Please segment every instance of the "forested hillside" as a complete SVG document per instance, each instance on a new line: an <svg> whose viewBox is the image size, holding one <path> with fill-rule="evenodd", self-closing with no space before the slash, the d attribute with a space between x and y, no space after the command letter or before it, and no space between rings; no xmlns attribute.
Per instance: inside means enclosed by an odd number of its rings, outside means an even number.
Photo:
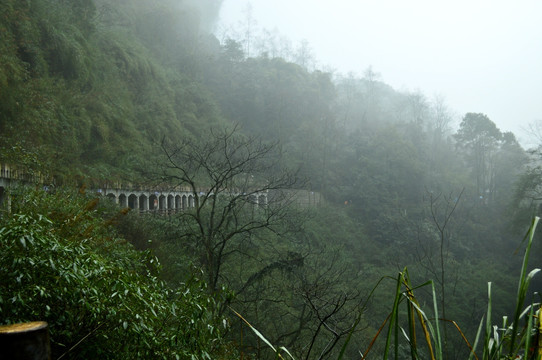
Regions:
<svg viewBox="0 0 542 360"><path fill-rule="evenodd" d="M192 69L198 61L195 53L203 36L199 34L199 24L190 8L180 8L173 2L154 3L126 1L122 2L64 1L6 1L1 4L2 57L0 69L2 89L10 89L1 93L1 128L3 153L16 145L38 159L42 167L58 176L80 176L101 178L131 174L141 161L166 134L174 138L197 135L202 125L209 126L220 124L219 111L203 87L194 79L198 75ZM209 46L218 44L210 41Z"/></svg>
<svg viewBox="0 0 542 360"><path fill-rule="evenodd" d="M371 343L393 308L397 274L407 268L414 285L433 279L443 335L443 359L464 359L470 353L452 319L472 343L487 308L487 282L492 281L494 319L513 313L525 245L522 239L536 211L541 170L530 161L540 156L523 150L512 133L501 131L479 108L457 116L441 98L392 89L370 68L362 76L337 74L307 67L309 58L276 51L272 38L261 40L258 51L247 52L246 39L216 38L211 32L222 1L124 0L3 0L0 4L0 164L43 174L46 184L10 189L11 208L3 203L0 218L1 281L0 290L0 324L36 320L49 321L54 358L263 358L275 358L271 349L251 331L247 321L274 345L286 347L296 359L316 359L357 358L369 348L374 359L386 352L384 336ZM135 186L187 187L197 200L192 210L165 217L122 209L89 190L109 181ZM296 190L318 195L319 202L301 207L293 194ZM535 238L529 268L540 267L542 248L540 239ZM433 303L432 292L423 286L416 293L422 303ZM269 203L254 205L252 200L261 193L269 194ZM395 348L402 357L412 356L407 345ZM535 278L530 288L541 289L540 278Z"/></svg>

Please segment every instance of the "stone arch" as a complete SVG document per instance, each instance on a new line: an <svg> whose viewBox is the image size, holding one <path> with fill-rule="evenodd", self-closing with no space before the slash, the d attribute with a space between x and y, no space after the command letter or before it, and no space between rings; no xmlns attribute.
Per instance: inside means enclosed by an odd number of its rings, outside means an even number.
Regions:
<svg viewBox="0 0 542 360"><path fill-rule="evenodd" d="M4 187L2 186L0 186L0 208L4 202L5 198L7 197L7 193Z"/></svg>
<svg viewBox="0 0 542 360"><path fill-rule="evenodd" d="M139 210L142 211L148 211L149 209L149 199L145 194L141 194L139 197Z"/></svg>
<svg viewBox="0 0 542 360"><path fill-rule="evenodd" d="M173 213L175 210L176 209L175 205L175 199L173 195L171 194L170 193L167 197L167 206L166 206L168 213Z"/></svg>
<svg viewBox="0 0 542 360"><path fill-rule="evenodd" d="M2 164L1 167L1 174L0 174L2 178L10 179L11 177L10 169L8 165Z"/></svg>
<svg viewBox="0 0 542 360"><path fill-rule="evenodd" d="M188 199L186 195L183 195L182 198L182 203L181 210L186 210L188 207Z"/></svg>
<svg viewBox="0 0 542 360"><path fill-rule="evenodd" d="M159 206L158 196L155 194L153 194L149 196L148 206L148 210L155 211L153 210L158 210Z"/></svg>
<svg viewBox="0 0 542 360"><path fill-rule="evenodd" d="M125 194L120 194L118 198L118 202L120 207L124 208L128 207L128 205L127 198Z"/></svg>
<svg viewBox="0 0 542 360"><path fill-rule="evenodd" d="M180 195L176 195L175 198L175 211L177 211L182 210L182 199Z"/></svg>
<svg viewBox="0 0 542 360"><path fill-rule="evenodd" d="M193 195L189 195L188 198L188 208L193 208L195 205L194 197Z"/></svg>
<svg viewBox="0 0 542 360"><path fill-rule="evenodd" d="M159 195L158 200L159 206L158 210L161 212L165 212L167 209L167 200L165 195Z"/></svg>
<svg viewBox="0 0 542 360"><path fill-rule="evenodd" d="M136 211L139 207L138 197L134 194L130 194L128 197L128 207L132 209L136 209Z"/></svg>
<svg viewBox="0 0 542 360"><path fill-rule="evenodd" d="M111 193L108 193L107 196L107 198L111 200L112 202L117 203L117 196L116 198L115 194Z"/></svg>

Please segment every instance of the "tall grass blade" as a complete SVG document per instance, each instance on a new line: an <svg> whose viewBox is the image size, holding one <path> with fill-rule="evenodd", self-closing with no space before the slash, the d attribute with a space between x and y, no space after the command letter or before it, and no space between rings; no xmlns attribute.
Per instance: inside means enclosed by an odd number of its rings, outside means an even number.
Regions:
<svg viewBox="0 0 542 360"><path fill-rule="evenodd" d="M413 300L416 302L412 302L413 306L416 310L424 335L428 348L431 360L436 360L435 355L431 341L431 337L435 338L435 332L433 327L431 323L415 299Z"/></svg>
<svg viewBox="0 0 542 360"><path fill-rule="evenodd" d="M473 345L471 355L470 353L469 360L471 360L474 356L477 360L478 358L475 353L477 347L479 342L482 331L483 326L484 322L484 318L482 316L476 335L475 340Z"/></svg>
<svg viewBox="0 0 542 360"><path fill-rule="evenodd" d="M539 303L539 308L537 312L538 330L538 342L537 346L536 355L535 355L537 360L541 360L542 358L542 309Z"/></svg>
<svg viewBox="0 0 542 360"><path fill-rule="evenodd" d="M371 341L366 351L363 353L362 358L365 359L374 345L378 337L382 332L382 331L389 320L392 314L390 313L378 330L376 334Z"/></svg>
<svg viewBox="0 0 542 360"><path fill-rule="evenodd" d="M359 313L350 331L349 332L345 341L341 348L339 355L338 360L342 360L343 357L346 350L347 346L351 340L352 336L360 322L362 318L363 311L366 307L369 300L373 297L374 293L383 280L388 277L382 277L372 289L363 305L359 311ZM367 352L371 349L372 345L376 339L376 338L380 333L382 327L380 328L376 336L372 341Z"/></svg>
<svg viewBox="0 0 542 360"><path fill-rule="evenodd" d="M259 331L255 328L240 314L234 310L230 307L230 310L235 313L235 315L239 317L256 335L259 338L275 352L276 356L276 358L280 359L284 359L281 355L280 353ZM291 359L295 360L291 354L284 348L279 348L284 351L289 355Z"/></svg>
<svg viewBox="0 0 542 360"><path fill-rule="evenodd" d="M387 360L389 355L389 351L391 343L392 333L394 326L397 321L399 301L401 296L401 283L402 273L399 273L397 278L396 289L395 295L394 302L390 318L388 330L385 347L383 358L383 360Z"/></svg>
<svg viewBox="0 0 542 360"><path fill-rule="evenodd" d="M361 320L363 312L361 309L352 327L349 332L345 341L342 347L338 357L338 360L342 359L346 350L347 345L348 345L355 330L359 324Z"/></svg>
<svg viewBox="0 0 542 360"><path fill-rule="evenodd" d="M520 281L518 285L517 301L511 331L511 337L509 349L509 357L512 357L516 350L516 338L519 325L519 321L528 287L528 282L530 279L527 275L527 270L531 247L537 225L540 219L539 217L534 217L532 223L526 236L528 239L527 247L526 248L522 266Z"/></svg>
<svg viewBox="0 0 542 360"><path fill-rule="evenodd" d="M409 308L412 308L418 317L430 354L432 360L436 360L431 340L432 337L435 338L435 332L430 321L421 308L417 300L414 295L413 290L408 273L408 271L405 271L403 279L404 284L407 290L404 295L409 303ZM424 286L432 283L430 281L420 286ZM412 348L411 351L412 354Z"/></svg>
<svg viewBox="0 0 542 360"><path fill-rule="evenodd" d="M474 352L472 346L459 326L455 321L451 320L441 319L442 320L451 322L455 327L461 336L463 340L469 349L470 351L471 357L472 355L474 356L476 360L478 360L478 358Z"/></svg>
<svg viewBox="0 0 542 360"><path fill-rule="evenodd" d="M526 335L525 342L524 354L529 354L531 345L531 334L533 334L533 328L534 308L535 307L531 306L528 318L527 326L525 332Z"/></svg>
<svg viewBox="0 0 542 360"><path fill-rule="evenodd" d="M291 353L283 346L282 346L278 348L280 349L278 350L280 350L286 353L291 358L289 359L295 360L295 359Z"/></svg>
<svg viewBox="0 0 542 360"><path fill-rule="evenodd" d="M491 288L492 283L488 281L488 301L486 317L486 325L485 330L484 345L483 360L487 360L491 357L490 355L491 349L490 342L492 331L492 301Z"/></svg>
<svg viewBox="0 0 542 360"><path fill-rule="evenodd" d="M412 304L408 304L408 314L409 332L410 336L409 337L403 329L404 336L407 338L410 346L411 356L412 360L413 359L417 358L416 354L417 350L417 346L415 317L415 313L414 308Z"/></svg>
<svg viewBox="0 0 542 360"><path fill-rule="evenodd" d="M440 330L439 322L437 320L435 323L436 331L435 344L437 353L437 357L438 359L442 359L443 358L442 349L442 344ZM431 284L433 300L434 313L435 319L439 319L438 305L435 287L433 281L431 281Z"/></svg>

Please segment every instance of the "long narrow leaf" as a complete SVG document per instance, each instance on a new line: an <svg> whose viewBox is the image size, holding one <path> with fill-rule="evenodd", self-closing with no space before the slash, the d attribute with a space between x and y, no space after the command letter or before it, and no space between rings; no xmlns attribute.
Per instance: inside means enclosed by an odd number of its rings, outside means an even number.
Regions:
<svg viewBox="0 0 542 360"><path fill-rule="evenodd" d="M529 352L531 344L531 334L533 333L533 329L534 307L531 306L531 309L529 313L527 325L525 332L526 334L524 352L525 354L529 354Z"/></svg>
<svg viewBox="0 0 542 360"><path fill-rule="evenodd" d="M383 360L387 360L388 358L391 341L393 326L397 320L398 312L398 308L399 302L401 295L400 288L401 290L401 280L402 274L400 273L397 278L395 297L390 319L389 324L385 347L384 353Z"/></svg>
<svg viewBox="0 0 542 360"><path fill-rule="evenodd" d="M476 349L479 342L482 331L483 326L484 322L484 317L482 317L476 335L474 343L472 349L472 351L469 357L469 360L472 360L473 356L476 357L477 360L478 358L475 354Z"/></svg>
<svg viewBox="0 0 542 360"><path fill-rule="evenodd" d="M523 306L527 290L528 290L526 285L527 277L527 270L531 247L537 225L540 219L541 218L535 216L530 227L527 235L528 241L523 261L520 280L518 287L517 299L516 308L512 324L510 345L509 350L509 357L513 357L515 350L516 344L515 342L519 325L519 321Z"/></svg>
<svg viewBox="0 0 542 360"><path fill-rule="evenodd" d="M492 323L491 325L492 317L492 297L491 293L492 283L488 281L488 302L486 316L486 322L484 342L484 348L483 359L486 360L490 358L490 342L492 330Z"/></svg>
<svg viewBox="0 0 542 360"><path fill-rule="evenodd" d="M374 344L384 328L386 324L392 315L392 313L390 313L378 330L376 334L371 341L366 351L363 353L362 358L367 358L367 356L374 345Z"/></svg>
<svg viewBox="0 0 542 360"><path fill-rule="evenodd" d="M285 352L285 353L289 355L292 360L296 360L295 359L291 353L283 346L282 346L278 348L280 349L280 350Z"/></svg>
<svg viewBox="0 0 542 360"><path fill-rule="evenodd" d="M443 358L442 349L442 343L441 339L439 322L437 321L436 320L435 325L436 330L435 343L438 358L441 359ZM436 293L435 287L433 281L431 281L432 294L433 298L434 313L435 319L439 319L438 306L437 298Z"/></svg>
<svg viewBox="0 0 542 360"><path fill-rule="evenodd" d="M272 344L255 328L240 314L234 310L230 308L230 310L236 314L254 333L276 353L278 357L282 358L282 356L280 355Z"/></svg>
<svg viewBox="0 0 542 360"><path fill-rule="evenodd" d="M469 349L471 353L471 356L474 356L476 360L478 360L478 358L474 352L472 346L461 329L458 324L454 321L443 319L440 320L451 322L455 327L461 336L463 340Z"/></svg>
<svg viewBox="0 0 542 360"><path fill-rule="evenodd" d="M435 336L435 332L431 323L415 299L412 302L412 304L416 310L425 339L429 350L430 356L432 360L436 360L433 348L431 341L431 338Z"/></svg>
<svg viewBox="0 0 542 360"><path fill-rule="evenodd" d="M372 297L377 288L378 288L383 280L388 277L382 277L372 289L363 305L359 311L357 318L348 334L348 335L343 345L339 354L338 360L342 359L346 350L347 346L351 340L353 334L362 319L363 311L366 307L368 302ZM367 352L369 351L376 338L380 334L380 329L375 338L372 342Z"/></svg>

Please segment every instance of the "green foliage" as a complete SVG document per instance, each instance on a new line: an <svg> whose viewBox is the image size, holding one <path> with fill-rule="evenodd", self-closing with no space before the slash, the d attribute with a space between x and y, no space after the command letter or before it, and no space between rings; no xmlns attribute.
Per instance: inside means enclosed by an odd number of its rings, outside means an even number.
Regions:
<svg viewBox="0 0 542 360"><path fill-rule="evenodd" d="M196 48L197 36L188 36L172 56L163 51L173 42L175 35L164 37L165 32L185 23L192 33L197 33L197 17L186 11L169 11L177 5L170 3L150 9L125 2L105 4L88 0L70 1L37 0L19 1L7 0L0 5L0 85L9 91L0 91L0 148L10 148L16 139L23 152L38 153L45 167L56 175L56 182L72 181L74 176L85 177L88 181L132 179L137 170L145 168L146 160L152 158L152 147L166 135L179 138L187 133L197 134L202 125L218 124L222 121L211 98L179 65L179 52L193 60L200 56L198 52L185 53L185 48ZM148 21L162 24L165 28L155 33ZM136 24L140 25L135 37L133 30ZM166 22L159 14L168 14ZM178 34L185 35L184 31L177 29Z"/></svg>
<svg viewBox="0 0 542 360"><path fill-rule="evenodd" d="M0 316L4 323L43 320L49 322L54 357L66 354L71 358L162 358L166 359L185 358L209 358L224 351L221 338L226 329L216 311L217 304L205 291L206 285L195 276L187 276L187 281L176 289L170 288L158 278L160 265L150 251L137 251L117 236L108 224L110 219L102 219L97 200L62 191L52 194L37 191L32 193L17 193L12 216L2 219L0 226L0 247L2 254L0 261Z"/></svg>
<svg viewBox="0 0 542 360"><path fill-rule="evenodd" d="M541 269L533 269L527 275L528 267L528 262L535 230L539 219L535 217L526 236L527 242L521 273L519 278L516 302L516 308L510 324L504 315L502 325L494 325L492 315L494 311L493 306L494 300L491 283L488 284L488 302L486 316L481 322L475 338L472 343L467 340L457 323L453 322L470 354L469 358L480 358L475 355L480 352L483 359L513 359L523 356L537 358L535 352L540 350L531 342L536 339L537 329L539 322L540 302L536 302L535 297L531 297L531 302L526 304L526 299L530 282ZM432 282L427 283L414 287L411 282L407 269L399 273L395 295L395 301L390 316L384 358L387 358L388 351L393 348L396 359L399 355L399 340L406 340L413 359L425 356L432 359L442 359L446 354L442 351L444 339L440 332L441 321L452 321L448 319L440 319L437 307L437 295ZM414 295L414 290L431 284L432 291L433 316L426 314L421 306L422 301ZM405 303L407 307L407 318L403 326L399 321L399 317L405 314L399 310L400 303ZM426 343L424 347L416 340L420 329ZM507 346L509 351L505 356ZM481 344L481 350L477 347Z"/></svg>
<svg viewBox="0 0 542 360"><path fill-rule="evenodd" d="M400 271L395 280L395 288L391 310L389 314L365 351L361 352L362 358L367 358L373 349L375 343L379 337L385 336L385 343L382 355L383 359L393 358L430 359L438 360L447 358L447 354L443 351L445 346L441 328L448 322L452 323L463 342L462 346L468 350L469 359L514 359L518 358L539 359L542 352L539 339L541 304L532 297L529 303L525 303L530 281L541 269L533 269L527 275L530 253L535 231L539 218L535 218L526 236L527 242L522 268L519 280L515 311L511 323L504 315L502 325L493 325L493 298L491 281L488 285L488 300L486 316L481 321L473 342L469 342L467 338L456 321L439 317L437 294L433 281L428 281L420 285L414 285L407 269ZM276 354L276 358L283 358L282 353L294 358L285 347L278 348L238 313L234 312ZM428 301L430 305L428 311L424 310L424 298L414 294L422 291L424 287L430 287ZM340 352L338 360L344 355ZM387 332L383 331L387 325Z"/></svg>
<svg viewBox="0 0 542 360"><path fill-rule="evenodd" d="M471 169L472 176L476 185L475 189L480 197L484 202L494 204L496 200L506 203L510 202L510 196L507 195L517 176L522 171L522 167L526 162L526 156L512 133L507 132L503 134L489 118L483 114L467 113L464 117L457 132L454 136L458 143L462 147L467 166Z"/></svg>
<svg viewBox="0 0 542 360"><path fill-rule="evenodd" d="M330 305L345 299L344 294L359 294L331 318L344 330L357 315L353 309L383 275L409 266L412 284L428 277L443 279L441 272L446 269L447 284L435 284L454 288L446 291L447 315L461 322L467 336L476 332L484 290L477 285L491 279L494 311L503 312L510 307L512 270L520 266L511 254L516 247L507 238L511 216L523 227L525 217L536 212L541 169L533 167L517 182L526 154L511 133L501 133L485 114L466 113L455 136L451 135L453 116L437 98L433 102L420 93L399 92L380 81L379 75L369 68L362 78L311 70L275 55L289 56L273 39L263 39L267 53L247 59L242 42L229 38L222 46L199 26L207 21L198 17L196 9L212 3L207 19L216 14L220 1L174 1L174 0L5 0L0 2L0 161L31 174L43 174L55 184L87 184L90 188L105 183L138 184L140 172L156 174L154 165L160 162L156 144L164 138L180 146L192 145L192 153L201 154L203 140L210 135L204 129L221 128L229 121L238 123L243 133L278 142L284 156L271 170L284 165L299 168L298 174L309 179L310 190L319 191L324 200L308 219L306 213L291 211L282 218L286 222L267 231L251 231L228 238L232 228L246 220L264 221L264 213L241 205L216 229L211 207L202 207L197 214L187 212L178 218L119 216L118 209L102 205L84 210L90 199L83 203L74 194L56 194L47 196L55 202L14 194L13 216L2 220L5 234L10 231L10 259L16 256L28 267L28 282L69 285L79 282L101 294L113 295L112 286L131 289L114 295L135 310L117 309L119 304L76 289L73 297L51 285L44 294L48 300L67 297L48 319L53 322L65 316L61 323L71 333L53 338L64 350L91 333L73 352L94 340L113 352L123 344L132 352L177 349L162 329L155 339L135 326L134 314L144 317L149 330L157 327L152 310L165 314L181 308L198 315L197 305L207 302L220 309L233 300L221 286L210 285L206 292L196 288L206 286L196 278L192 281L193 264L220 270L212 280L238 291L235 305L272 343L294 344L288 347L296 355L314 356L334 335L325 329L318 316L327 316ZM458 189L465 189L461 207L454 214L446 242L439 257L439 235L426 204L428 194L458 194ZM373 293L367 312L358 318L364 335L350 334L352 348L363 348L386 314L382 304L389 300L388 288L396 284L386 284ZM120 237L130 242L137 250L154 250L165 266L159 277L147 252L139 252L124 244ZM67 268L75 280L65 281L68 272L54 272L41 257L59 251L58 257L50 255L56 268ZM189 341L212 339L197 320ZM134 295L140 282L143 293L158 299L154 308ZM18 290L27 300L40 292L27 283ZM21 255L27 251L39 266L32 270ZM101 312L80 309L76 296ZM35 299L31 314L46 315ZM165 279L170 287L179 287L180 293L150 279ZM18 315L30 310L16 301ZM431 291L422 288L423 300L431 300ZM214 159L208 166L219 169L224 163ZM510 196L517 187L516 205L510 205ZM203 232L189 219L199 217ZM247 346L256 346L257 339L244 339ZM272 176L264 174L257 180L264 184ZM134 346L127 337L143 339ZM212 310L210 327L217 329ZM86 325L78 331L79 315ZM357 356L356 351L343 353L345 357ZM217 290L214 299L205 294ZM110 279L125 279L125 285ZM219 201L215 209L226 209ZM218 251L227 239L224 252ZM403 344L400 351L410 352Z"/></svg>

